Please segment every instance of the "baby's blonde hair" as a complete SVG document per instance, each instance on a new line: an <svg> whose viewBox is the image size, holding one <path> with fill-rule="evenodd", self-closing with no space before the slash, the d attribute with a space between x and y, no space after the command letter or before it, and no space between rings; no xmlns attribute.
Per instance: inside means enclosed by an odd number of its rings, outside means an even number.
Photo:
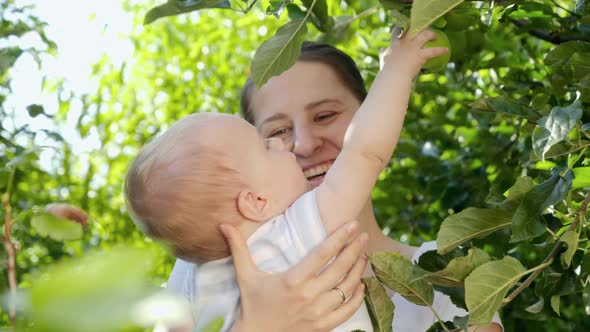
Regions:
<svg viewBox="0 0 590 332"><path fill-rule="evenodd" d="M144 233L157 239L163 240L171 246L176 256L187 261L202 263L229 256L229 249L217 226L221 223L235 224L241 218L236 206L236 198L242 185L241 178L237 169L227 162L229 158L224 153L195 133L194 121L190 116L179 121L166 132L145 146L130 166L125 181L125 198L133 220Z"/></svg>

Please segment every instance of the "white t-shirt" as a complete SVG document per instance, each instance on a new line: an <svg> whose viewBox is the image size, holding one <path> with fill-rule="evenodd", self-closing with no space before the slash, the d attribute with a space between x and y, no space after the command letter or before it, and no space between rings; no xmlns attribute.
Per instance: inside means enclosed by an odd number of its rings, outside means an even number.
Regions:
<svg viewBox="0 0 590 332"><path fill-rule="evenodd" d="M299 198L282 214L266 222L251 235L247 241L250 252L255 263L262 271L273 272L283 272L300 261L319 244L327 238L326 233L320 218L315 197L316 190L312 190ZM238 317L239 313L239 289L236 282L234 268L231 257L199 265L197 274L197 267L192 264L180 272L179 267L182 261L177 261L169 281L169 288L181 293L188 299L191 305L197 327L202 327L215 318L220 316L224 317L224 326L222 331L227 331ZM354 330L362 330L368 332L373 332L372 326L366 305L364 303L351 318L332 331L347 332Z"/></svg>
<svg viewBox="0 0 590 332"><path fill-rule="evenodd" d="M397 293L392 296L392 300L395 306L392 327L392 331L421 332L428 330L437 320L431 310L425 306L419 306L408 301ZM453 304L449 296L435 290L434 295L433 308L443 321L452 321L455 316L463 317L469 313ZM428 251L437 250L436 241L424 243L418 248L412 258L412 263L417 263L421 255ZM493 317L492 322L496 323L503 327L498 312Z"/></svg>

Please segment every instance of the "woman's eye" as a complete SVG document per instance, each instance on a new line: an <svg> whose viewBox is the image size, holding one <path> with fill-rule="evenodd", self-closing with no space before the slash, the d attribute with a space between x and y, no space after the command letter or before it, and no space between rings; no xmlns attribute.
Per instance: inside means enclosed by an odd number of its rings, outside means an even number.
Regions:
<svg viewBox="0 0 590 332"><path fill-rule="evenodd" d="M289 128L281 128L279 129L271 132L271 134L267 137L274 137L281 136L289 132Z"/></svg>
<svg viewBox="0 0 590 332"><path fill-rule="evenodd" d="M326 113L318 114L316 117L316 121L322 121L330 118L336 115L336 113L332 112L330 113Z"/></svg>

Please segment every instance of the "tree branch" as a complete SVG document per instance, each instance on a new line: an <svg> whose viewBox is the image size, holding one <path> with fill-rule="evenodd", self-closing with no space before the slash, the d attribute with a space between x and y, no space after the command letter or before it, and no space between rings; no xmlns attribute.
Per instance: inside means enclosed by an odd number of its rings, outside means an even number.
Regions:
<svg viewBox="0 0 590 332"><path fill-rule="evenodd" d="M509 303L533 282L536 278L544 269L543 268L534 272L517 288L509 295L505 298L503 302L502 307ZM586 196L574 221L569 227L567 231L577 228L581 217L585 215L590 201L590 192ZM541 264L545 264L556 257L560 252L563 245L563 241L558 241L554 247Z"/></svg>
<svg viewBox="0 0 590 332"><path fill-rule="evenodd" d="M503 300L503 303L500 308L504 307L504 306L510 302L532 283L536 278L546 267L545 266L535 271L517 288ZM584 216L590 203L590 193L588 193L585 198L578 212L574 221L568 229L568 231L577 227L582 216ZM564 243L559 240L554 247L548 255L538 267L544 264L549 265L548 262L556 257L559 253ZM449 331L452 332L459 332L463 330L460 328Z"/></svg>
<svg viewBox="0 0 590 332"><path fill-rule="evenodd" d="M573 33L569 34L565 33L560 33L539 29L531 29L527 32L533 36L551 43L554 44L560 44L569 41L585 41L590 42L590 36L587 36L580 33ZM530 22L526 20L519 20L511 19L510 21L516 26L521 28L525 28L530 25Z"/></svg>
<svg viewBox="0 0 590 332"><path fill-rule="evenodd" d="M4 230L5 234L2 238L4 245L8 255L8 280L10 292L9 311L9 317L11 328L13 331L16 323L16 294L17 286L16 279L15 248L11 241L10 232L11 234L11 207L9 201L9 193L2 194L2 202L5 212L5 221Z"/></svg>

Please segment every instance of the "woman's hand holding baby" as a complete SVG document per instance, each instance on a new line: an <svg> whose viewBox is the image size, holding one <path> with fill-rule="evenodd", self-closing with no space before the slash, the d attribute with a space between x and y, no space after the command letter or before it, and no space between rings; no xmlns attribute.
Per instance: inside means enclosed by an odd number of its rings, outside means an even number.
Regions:
<svg viewBox="0 0 590 332"><path fill-rule="evenodd" d="M241 311L240 319L232 327L232 332L266 331L329 331L347 320L359 307L363 300L364 285L360 282L367 260L363 253L367 240L367 234L358 234L358 222L352 222L343 225L302 261L287 271L273 274L261 271L257 268L250 255L246 242L234 227L222 224L220 228L230 246L236 270L237 281L240 287ZM346 295L347 301L343 303L342 296L336 287ZM338 256L323 270L324 266L336 255Z"/></svg>

